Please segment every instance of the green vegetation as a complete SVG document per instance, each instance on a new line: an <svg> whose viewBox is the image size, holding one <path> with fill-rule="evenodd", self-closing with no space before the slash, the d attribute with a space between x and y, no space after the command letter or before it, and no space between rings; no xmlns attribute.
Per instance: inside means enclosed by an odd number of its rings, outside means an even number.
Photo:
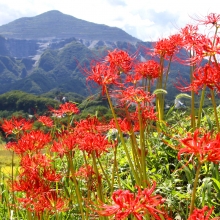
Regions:
<svg viewBox="0 0 220 220"><path fill-rule="evenodd" d="M81 119L79 118L85 118L89 115L95 115L101 118L110 119L110 111L108 105L107 100L99 95L92 95L86 98L76 93L68 92L67 93L56 90L51 91L38 96L20 91L16 90L18 91L13 91L0 95L0 118L9 118L13 116L20 116L26 118L30 117L27 115L35 115L33 114L42 115L47 115L50 107L57 108L62 102L62 98L66 96L66 100L77 104L81 112L81 114L75 118Z"/></svg>

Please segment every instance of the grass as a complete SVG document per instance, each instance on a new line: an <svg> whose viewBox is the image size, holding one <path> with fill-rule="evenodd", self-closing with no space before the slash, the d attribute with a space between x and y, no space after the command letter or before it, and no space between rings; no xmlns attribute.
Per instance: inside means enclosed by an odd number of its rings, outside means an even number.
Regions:
<svg viewBox="0 0 220 220"><path fill-rule="evenodd" d="M5 143L1 143L3 144L0 144L0 172L2 173L7 175L5 176L10 176L12 169L12 152L6 149L5 147ZM19 158L16 156L15 155L14 162L14 172L16 172L17 167L19 163Z"/></svg>

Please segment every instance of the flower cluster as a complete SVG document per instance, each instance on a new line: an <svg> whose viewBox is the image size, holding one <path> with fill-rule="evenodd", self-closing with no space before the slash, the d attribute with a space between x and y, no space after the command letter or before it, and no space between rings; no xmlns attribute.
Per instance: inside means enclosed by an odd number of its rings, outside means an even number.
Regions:
<svg viewBox="0 0 220 220"><path fill-rule="evenodd" d="M193 134L189 133L187 137L180 140L180 141L183 145L183 147L179 149L178 157L180 160L180 155L183 154L188 154L192 155L197 158L200 162L201 163L208 161L212 162L217 163L220 161L220 134L217 134L215 138L212 137L212 133L210 132L203 134L198 130L196 130Z"/></svg>
<svg viewBox="0 0 220 220"><path fill-rule="evenodd" d="M133 215L136 219L141 220L143 219L143 216L147 215L153 217L151 218L160 219L160 215L166 217L166 219L170 219L166 213L158 209L160 205L164 204L164 200L161 195L152 195L155 189L156 185L155 181L153 185L150 189L146 188L142 190L138 187L137 188L137 193L135 194L127 190L118 190L114 192L112 196L113 204L111 205L101 203L96 211L100 216L110 216L114 215L116 220L126 219L129 215Z"/></svg>

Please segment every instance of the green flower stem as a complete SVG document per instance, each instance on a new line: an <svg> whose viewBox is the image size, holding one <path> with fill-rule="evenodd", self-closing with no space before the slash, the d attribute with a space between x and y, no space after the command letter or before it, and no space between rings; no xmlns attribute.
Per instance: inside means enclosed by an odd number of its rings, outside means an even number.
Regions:
<svg viewBox="0 0 220 220"><path fill-rule="evenodd" d="M85 161L85 165L88 166L87 158L86 157L85 151L82 151L84 160ZM86 212L86 213L85 216L86 214L85 218L86 220L89 219L89 210L87 207ZM87 198L90 202L91 196L91 190L88 190ZM91 182L87 181L87 189L91 188L90 187L90 183Z"/></svg>
<svg viewBox="0 0 220 220"><path fill-rule="evenodd" d="M157 109L159 116L159 121L163 120L164 108L163 109L164 103L164 95L162 94L157 94L156 99ZM161 67L160 73L160 77L158 78L157 85L157 89L161 89L163 88L162 83L163 85L163 71L164 63L164 59L163 55L160 59L160 69Z"/></svg>
<svg viewBox="0 0 220 220"><path fill-rule="evenodd" d="M11 166L11 174L12 188L12 204L15 204L15 199L14 184L14 151L12 151L12 155Z"/></svg>
<svg viewBox="0 0 220 220"><path fill-rule="evenodd" d="M170 56L169 63L168 64L168 68L167 68L165 80L163 89L166 90L166 89L168 78L169 73L172 59L172 56Z"/></svg>
<svg viewBox="0 0 220 220"><path fill-rule="evenodd" d="M146 170L145 149L145 141L144 130L142 118L141 114L141 110L140 103L138 103L138 116L140 131L140 139L141 155L141 162L142 168L141 173L143 173L143 186L146 187L147 187L147 184L149 184L149 179L148 181Z"/></svg>
<svg viewBox="0 0 220 220"><path fill-rule="evenodd" d="M190 211L189 215L191 215L194 209L195 202L196 196L197 186L199 178L200 171L201 169L202 163L198 162L198 164L195 177L193 189L192 194L190 207Z"/></svg>
<svg viewBox="0 0 220 220"><path fill-rule="evenodd" d="M113 184L112 186L107 175L104 169L103 168L102 164L99 159L100 158L97 158L99 165L106 180L111 191L113 191Z"/></svg>
<svg viewBox="0 0 220 220"><path fill-rule="evenodd" d="M197 128L199 128L201 123L202 111L203 106L204 102L205 95L206 85L204 85L202 91L200 102L199 110L198 113Z"/></svg>
<svg viewBox="0 0 220 220"><path fill-rule="evenodd" d="M214 112L216 123L218 131L219 133L220 131L219 122L218 117L216 103L215 99L214 92L215 91L211 90L211 98Z"/></svg>
<svg viewBox="0 0 220 220"><path fill-rule="evenodd" d="M113 117L115 121L117 130L118 130L120 139L124 148L127 158L133 174L136 181L136 184L139 185L140 185L140 180L137 173L134 168L134 165L133 164L130 156L126 145L124 140L122 132L119 126L115 112L109 95L107 87L105 87L105 90L106 94L110 107Z"/></svg>
<svg viewBox="0 0 220 220"><path fill-rule="evenodd" d="M114 177L115 171L117 176L119 188L122 188L120 178L118 171L117 155L117 146L115 146L114 153L114 162L113 166L112 179L112 184L110 185L114 186L114 181L115 175ZM113 186L112 188L111 195L113 192Z"/></svg>
<svg viewBox="0 0 220 220"><path fill-rule="evenodd" d="M135 166L136 166L138 170L141 170L141 166L140 161L138 157L138 147L136 138L134 134L134 132L133 132L128 136L130 137L132 149L134 161L135 162ZM144 178L141 176L143 176L141 172L140 173L140 178Z"/></svg>
<svg viewBox="0 0 220 220"><path fill-rule="evenodd" d="M196 127L195 120L195 93L192 89L191 94L191 127L193 130L194 132ZM190 68L190 83L194 82L193 81L193 73L195 69L195 65L191 65ZM190 53L190 58L191 56L191 51Z"/></svg>
<svg viewBox="0 0 220 220"><path fill-rule="evenodd" d="M148 78L148 90L147 90L150 94L151 88L151 80L153 79Z"/></svg>
<svg viewBox="0 0 220 220"><path fill-rule="evenodd" d="M81 214L82 220L86 219L84 217L83 207L82 204L83 203L82 198L80 191L75 175L75 170L73 164L72 157L69 153L69 155L67 155L68 162L69 164L69 168L72 175L72 179L75 186L76 195L77 199Z"/></svg>
<svg viewBox="0 0 220 220"><path fill-rule="evenodd" d="M135 166L140 170L141 170L140 165L140 163L138 157L138 146L135 135L134 134L133 128L131 125L131 128L129 136L131 140L132 152L132 153L134 160ZM132 123L131 121L130 114L129 114L127 106L125 106L126 117L130 123Z"/></svg>

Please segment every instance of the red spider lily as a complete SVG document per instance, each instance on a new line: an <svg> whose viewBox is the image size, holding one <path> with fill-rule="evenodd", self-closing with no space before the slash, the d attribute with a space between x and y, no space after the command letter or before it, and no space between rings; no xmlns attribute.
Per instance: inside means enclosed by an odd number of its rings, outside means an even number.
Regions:
<svg viewBox="0 0 220 220"><path fill-rule="evenodd" d="M10 142L5 146L9 149L13 150L15 153L20 154L28 153L33 152L37 152L47 146L50 141L51 141L51 137L50 134L44 134L42 131L38 130L34 131L34 130L29 133L25 133L17 142L17 143L14 142L10 143Z"/></svg>
<svg viewBox="0 0 220 220"><path fill-rule="evenodd" d="M188 220L211 220L210 216L211 214L214 209L214 207L211 208L211 209L207 206L205 206L201 209L194 209L193 213L189 216ZM212 220L219 220L220 218L220 217L215 217L217 218L212 218Z"/></svg>
<svg viewBox="0 0 220 220"><path fill-rule="evenodd" d="M128 74L132 68L132 59L128 54L127 52L120 50L116 50L109 52L107 56L105 57L105 61L102 63L97 63L91 67L91 71L86 71L88 75L87 80L91 80L95 82L99 85L102 86L102 92L104 95L105 91L105 88L111 85L114 85L121 86L122 84L120 80L121 74L122 73Z"/></svg>
<svg viewBox="0 0 220 220"><path fill-rule="evenodd" d="M74 174L78 177L83 178L91 178L94 174L95 176L95 173L92 167L93 166L87 165L80 167L79 170Z"/></svg>
<svg viewBox="0 0 220 220"><path fill-rule="evenodd" d="M85 180L87 184L88 190L93 191L97 191L97 187L101 184L102 177L99 173L97 178L97 175L93 169L94 168L89 165L85 165L85 166L80 167L78 171L75 173L76 177L78 177L80 179Z"/></svg>
<svg viewBox="0 0 220 220"><path fill-rule="evenodd" d="M85 119L81 119L79 122L75 122L76 127L75 128L75 132L74 132L77 136L81 136L84 132L97 133L105 133L112 127L108 124L106 124L98 120L98 118L93 116L89 116Z"/></svg>
<svg viewBox="0 0 220 220"><path fill-rule="evenodd" d="M124 73L128 73L132 68L132 59L127 52L126 52L122 50L115 49L114 51L107 53L109 54L105 57L105 61L107 61L110 65L110 69L114 70L114 73L119 74L122 72Z"/></svg>
<svg viewBox="0 0 220 220"><path fill-rule="evenodd" d="M179 49L183 44L183 40L181 35L179 34L175 34L177 35L171 35L168 39L166 38L162 39L157 42L156 43L154 47L154 52L156 55L160 55L161 57L168 58L172 57L173 55L179 51Z"/></svg>
<svg viewBox="0 0 220 220"><path fill-rule="evenodd" d="M96 65L92 67L92 71L87 78L87 80L91 80L97 83L97 84L102 86L102 92L104 95L105 89L105 87L109 85L120 85L120 83L118 81L121 75L115 74L114 70L110 69L109 66L106 65L106 63L97 63Z"/></svg>
<svg viewBox="0 0 220 220"><path fill-rule="evenodd" d="M77 141L78 137L73 133L69 132L67 133L63 133L63 135L60 135L58 141L54 141L52 146L51 149L52 152L56 152L62 157L66 154L74 150L75 150L76 147L78 142Z"/></svg>
<svg viewBox="0 0 220 220"><path fill-rule="evenodd" d="M65 102L67 103L62 104L59 106L60 110L62 113L63 114L71 115L73 114L77 114L79 113L79 109L77 108L76 104L69 102Z"/></svg>
<svg viewBox="0 0 220 220"><path fill-rule="evenodd" d="M141 118L144 128L149 122L150 121L156 121L158 120L157 115L157 113L155 111L153 106L141 106L141 110L140 108L141 114ZM140 130L139 126L140 126L138 119L138 111L136 108L136 111L130 114L133 124L134 124L134 128L132 128L136 131L139 131Z"/></svg>
<svg viewBox="0 0 220 220"><path fill-rule="evenodd" d="M18 198L18 202L19 201L21 206L27 209L32 212L36 213L36 215L38 215L43 212L45 211L51 213L49 214L53 214L59 212L67 211L68 209L68 201L65 199L60 197L56 191L57 190L51 190L43 193L37 194L36 195L23 198Z"/></svg>
<svg viewBox="0 0 220 220"><path fill-rule="evenodd" d="M188 25L180 30L180 34L181 34L183 41L183 47L188 51L194 51L195 48L197 44L197 40L201 38L202 35L200 34L198 34L198 26L189 25L188 23ZM189 62L189 59L186 60L186 56L184 56L184 58L183 62L185 63Z"/></svg>
<svg viewBox="0 0 220 220"><path fill-rule="evenodd" d="M57 117L64 117L62 116L66 115L70 116L74 114L78 114L79 113L79 109L77 108L76 104L70 102L66 102L66 103L60 105L59 108L60 109L54 109L50 107L51 108L49 108L52 113Z"/></svg>
<svg viewBox="0 0 220 220"><path fill-rule="evenodd" d="M220 69L215 65L211 63L209 65L209 63L204 66L197 69L195 71L193 74L193 76L194 78L192 83L185 86L183 86L183 82L180 83L175 85L179 90L184 91L195 91L196 93L204 87L204 84L212 90L217 89L219 92L220 90Z"/></svg>
<svg viewBox="0 0 220 220"><path fill-rule="evenodd" d="M218 88L216 89L220 90L220 69L216 68L216 66L215 65L207 64L203 67L201 67L196 70L193 74L194 78L193 83L196 87L201 88L205 85L209 87L211 89Z"/></svg>
<svg viewBox="0 0 220 220"><path fill-rule="evenodd" d="M102 124L98 119L97 117L92 117L90 116L85 119L80 120L80 121L75 123L76 125L76 130L79 132L92 132L97 133L100 128L102 125Z"/></svg>
<svg viewBox="0 0 220 220"><path fill-rule="evenodd" d="M51 168L46 168L48 169L44 169L42 175L42 177L49 181L53 182L57 182L60 181L61 177L61 175L56 173L56 172L55 170Z"/></svg>
<svg viewBox="0 0 220 220"><path fill-rule="evenodd" d="M25 208L36 213L39 213L45 211L53 212L58 211L64 210L64 204L61 198L56 197L55 193L56 189L53 189L54 182L60 181L61 175L56 173L56 172L51 166L53 161L45 155L39 153L32 155L24 155L21 160L20 167L20 172L16 180L11 183L12 192L13 191L23 192L23 198L18 198L18 202L19 201L22 208Z"/></svg>
<svg viewBox="0 0 220 220"><path fill-rule="evenodd" d="M52 190L50 191L45 193L41 198L42 204L45 204L45 209L49 211L51 214L51 212L54 213L66 211L68 210L68 200L65 199L60 197L56 191L57 190Z"/></svg>
<svg viewBox="0 0 220 220"><path fill-rule="evenodd" d="M89 155L93 153L91 152L95 152L96 156L99 157L103 152L107 152L107 149L110 148L114 147L114 145L111 141L111 143L107 140L105 136L98 133L97 134L93 133L88 133L83 136L85 137L80 137L78 140L78 148L83 151L86 151Z"/></svg>
<svg viewBox="0 0 220 220"><path fill-rule="evenodd" d="M51 127L53 126L53 121L50 117L44 116L39 116L37 120L43 124L44 126Z"/></svg>
<svg viewBox="0 0 220 220"><path fill-rule="evenodd" d="M34 156L27 155L23 156L20 163L20 178L21 176L23 180L25 176L28 179L33 179L37 180L40 179L43 181L43 180L46 182L56 182L60 180L61 176L61 175L56 173L56 172L51 166L52 160L50 159L45 155L39 153L37 154L32 155Z"/></svg>
<svg viewBox="0 0 220 220"><path fill-rule="evenodd" d="M136 64L135 68L135 72L151 80L152 79L158 78L159 77L161 72L160 70L160 66L157 62L153 60L150 60L148 61Z"/></svg>
<svg viewBox="0 0 220 220"><path fill-rule="evenodd" d="M148 214L156 219L161 219L159 215L163 215L167 216L168 215L164 212L159 210L158 211L159 205L163 204L165 200L159 195L152 195L155 189L156 185L155 181L152 187L153 188L141 190L138 186L137 188L138 190L136 194L129 192L131 191L125 190L118 190L114 192L112 196L113 204L109 205L101 203L102 204L98 206L99 210L95 211L101 216L109 216L114 215L116 220L126 219L129 215L133 215L136 219L141 220L142 220L144 215ZM170 219L168 216L166 219Z"/></svg>
<svg viewBox="0 0 220 220"><path fill-rule="evenodd" d="M212 138L212 134L210 132L203 134L197 129L194 133L195 134L188 133L188 137L184 138L179 141L183 144L183 146L179 151L178 155L178 159L180 159L180 155L183 154L191 154L198 158L201 164L207 161L218 163L220 160L220 133L217 134L215 138Z"/></svg>
<svg viewBox="0 0 220 220"><path fill-rule="evenodd" d="M215 44L213 44L213 40L210 39L203 35L198 35L197 38L193 39L193 41L189 42L190 45L191 43L195 52L194 53L195 55L190 58L189 61L193 64L197 62L199 63L200 62L206 57L210 57L220 53L219 42L219 37L216 37L215 40Z"/></svg>
<svg viewBox="0 0 220 220"><path fill-rule="evenodd" d="M194 42L194 39L196 39L198 35L198 26L195 26L187 24L184 28L181 29L180 33L182 36L182 38L185 46L186 43L193 42Z"/></svg>
<svg viewBox="0 0 220 220"><path fill-rule="evenodd" d="M220 19L220 14L212 13L210 13L210 14L204 17L204 19L194 19L200 23L198 24L206 25L210 24L214 26L219 27Z"/></svg>
<svg viewBox="0 0 220 220"><path fill-rule="evenodd" d="M39 153L37 154L32 155L32 156L27 154L27 155L22 156L20 163L22 173L26 173L28 175L35 175L36 172L38 172L38 169L43 167L50 167L52 161L50 160L52 159L48 158L49 157L43 154ZM36 175L38 175L37 173Z"/></svg>
<svg viewBox="0 0 220 220"><path fill-rule="evenodd" d="M214 47L212 45L212 44L211 40L204 35L198 33L198 26L188 25L184 28L182 28L180 32L183 39L183 44L182 46L188 51L193 51L193 55L194 54L191 58L186 59L184 58L185 61L183 62L187 63L194 64L194 63L202 61L203 58L210 55L212 53L207 53L206 48Z"/></svg>
<svg viewBox="0 0 220 220"><path fill-rule="evenodd" d="M31 129L33 124L32 122L25 120L27 119L22 118L18 118L12 117L10 120L4 119L3 122L2 126L1 126L3 130L7 135L12 134L18 134L20 133Z"/></svg>
<svg viewBox="0 0 220 220"><path fill-rule="evenodd" d="M132 128L132 126L131 122L130 122L125 118L122 120L118 120L118 123L120 128L123 133L128 133L129 134Z"/></svg>
<svg viewBox="0 0 220 220"><path fill-rule="evenodd" d="M19 180L14 181L12 186L12 190L15 191L22 192L26 193L27 197L31 196L34 197L38 194L46 192L50 190L50 187L49 182L46 182L38 176L33 177L20 174L19 179Z"/></svg>
<svg viewBox="0 0 220 220"><path fill-rule="evenodd" d="M128 103L128 105L130 105L134 103L151 103L155 96L150 94L150 93L145 91L141 88L140 87L136 88L135 89L132 85L125 90L117 90L111 95L117 98L123 103Z"/></svg>

